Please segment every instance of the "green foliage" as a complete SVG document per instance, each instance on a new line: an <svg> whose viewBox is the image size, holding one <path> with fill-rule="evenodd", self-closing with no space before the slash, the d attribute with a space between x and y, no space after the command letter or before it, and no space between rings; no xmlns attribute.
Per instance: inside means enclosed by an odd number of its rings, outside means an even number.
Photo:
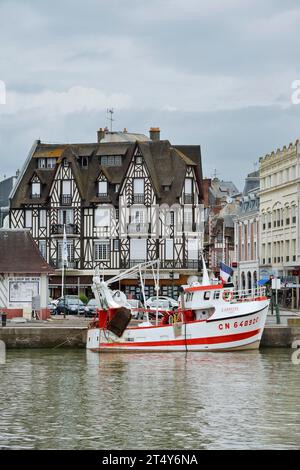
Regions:
<svg viewBox="0 0 300 470"><path fill-rule="evenodd" d="M83 293L80 293L79 297L81 301L85 304L87 304L88 300L87 296Z"/></svg>

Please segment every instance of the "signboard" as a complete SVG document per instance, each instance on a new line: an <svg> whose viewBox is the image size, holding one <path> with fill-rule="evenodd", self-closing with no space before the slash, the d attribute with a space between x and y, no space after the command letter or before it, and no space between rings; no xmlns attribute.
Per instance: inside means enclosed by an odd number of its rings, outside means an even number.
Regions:
<svg viewBox="0 0 300 470"><path fill-rule="evenodd" d="M32 298L39 295L39 279L30 279L26 278L24 279L17 278L13 279L9 279L9 303L32 303Z"/></svg>
<svg viewBox="0 0 300 470"><path fill-rule="evenodd" d="M32 297L32 310L40 310L41 306L41 302L40 295Z"/></svg>
<svg viewBox="0 0 300 470"><path fill-rule="evenodd" d="M279 278L276 278L272 279L272 289L281 289L281 280Z"/></svg>

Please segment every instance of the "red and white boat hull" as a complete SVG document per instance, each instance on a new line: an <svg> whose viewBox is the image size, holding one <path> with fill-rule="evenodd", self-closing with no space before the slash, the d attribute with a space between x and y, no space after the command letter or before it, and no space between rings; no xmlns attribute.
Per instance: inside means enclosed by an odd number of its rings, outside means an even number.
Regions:
<svg viewBox="0 0 300 470"><path fill-rule="evenodd" d="M264 328L269 305L269 300L262 300L231 305L226 305L208 319L185 322L178 322L174 324L130 327L125 330L121 339L106 329L98 328L89 328L87 338L87 349L98 352L108 352L115 351L130 352L147 351L151 352L164 351L222 351L238 349L253 349L258 348Z"/></svg>

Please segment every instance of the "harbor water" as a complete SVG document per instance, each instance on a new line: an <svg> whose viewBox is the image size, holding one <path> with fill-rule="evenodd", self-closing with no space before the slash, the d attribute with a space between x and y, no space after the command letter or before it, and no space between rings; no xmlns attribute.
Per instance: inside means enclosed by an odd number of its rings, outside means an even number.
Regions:
<svg viewBox="0 0 300 470"><path fill-rule="evenodd" d="M6 365L0 365L0 449L235 449L295 449L300 447L300 366L292 363L290 349L264 349L260 351L227 353L104 354L88 353L84 350L53 349L49 350L8 350Z"/></svg>

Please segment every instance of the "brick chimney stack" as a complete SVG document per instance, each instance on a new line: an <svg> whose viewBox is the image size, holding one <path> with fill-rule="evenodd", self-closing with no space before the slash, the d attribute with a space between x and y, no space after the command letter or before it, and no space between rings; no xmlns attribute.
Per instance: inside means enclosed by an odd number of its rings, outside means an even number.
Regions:
<svg viewBox="0 0 300 470"><path fill-rule="evenodd" d="M101 128L97 131L97 142L100 143L102 139L103 140L105 136L105 129Z"/></svg>
<svg viewBox="0 0 300 470"><path fill-rule="evenodd" d="M151 140L154 141L159 141L160 139L160 128L158 127L151 127L149 131L150 137Z"/></svg>

